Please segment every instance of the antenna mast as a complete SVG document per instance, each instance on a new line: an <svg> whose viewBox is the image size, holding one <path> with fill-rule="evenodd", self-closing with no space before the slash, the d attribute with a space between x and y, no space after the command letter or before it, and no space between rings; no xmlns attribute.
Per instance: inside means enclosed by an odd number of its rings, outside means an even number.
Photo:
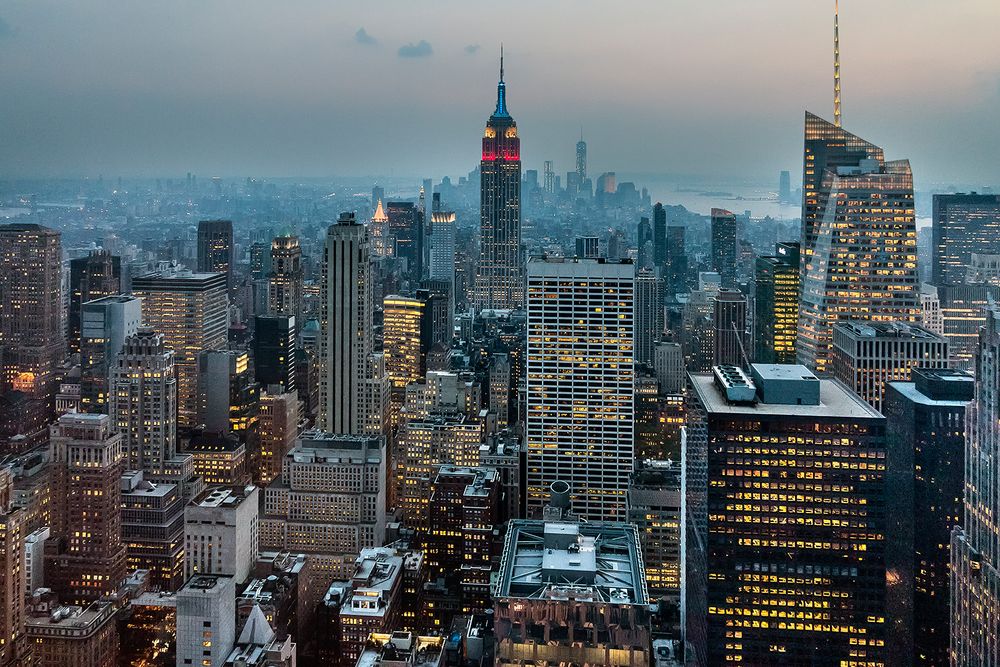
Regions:
<svg viewBox="0 0 1000 667"><path fill-rule="evenodd" d="M841 105L841 83L839 35L839 0L835 0L834 37L834 123L836 127L841 127L841 118L842 114Z"/></svg>

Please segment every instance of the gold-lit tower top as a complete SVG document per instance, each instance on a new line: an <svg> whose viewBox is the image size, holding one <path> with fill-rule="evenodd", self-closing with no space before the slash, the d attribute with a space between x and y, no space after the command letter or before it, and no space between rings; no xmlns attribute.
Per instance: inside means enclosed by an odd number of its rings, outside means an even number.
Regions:
<svg viewBox="0 0 1000 667"><path fill-rule="evenodd" d="M841 127L841 91L840 68L839 29L839 0L835 0L834 39L834 121L835 127Z"/></svg>

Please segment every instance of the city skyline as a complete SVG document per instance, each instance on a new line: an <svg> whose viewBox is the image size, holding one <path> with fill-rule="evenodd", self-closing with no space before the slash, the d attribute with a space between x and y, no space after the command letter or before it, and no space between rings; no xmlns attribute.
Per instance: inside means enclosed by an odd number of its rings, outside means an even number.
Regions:
<svg viewBox="0 0 1000 667"><path fill-rule="evenodd" d="M533 167L553 159L557 175L574 169L574 147L582 124L594 175L601 170L770 182L781 168L795 170L800 140L787 130L804 107L832 120L832 33L832 8L827 3L759 2L672 3L621 14L618 21L602 23L598 3L554 3L541 9L525 7L532 20L497 26L476 21L477 3L450 3L430 13L394 1L367 8L357 3L338 3L337 12L308 2L278 11L252 2L231 21L230 5L115 8L115 20L104 21L103 0L93 0L89 10L46 11L45 3L11 5L0 16L0 54L9 65L0 76L0 85L19 94L0 132L5 148L0 174L50 176L140 176L192 171L207 176L286 176L464 174L475 165L466 140L480 129L490 93L480 83L494 72L499 42L506 42L508 77L517 82L513 104L530 139L523 159ZM1000 7L985 0L965 0L931 16L937 5L889 0L871 4L845 3L840 13L845 125L909 151L920 187L938 183L973 186L997 181L1000 171L991 157L1000 147L1000 132L988 120L1000 96L1000 50L986 31L1000 16ZM887 25L891 18L895 30L875 33L868 26ZM587 48L600 29L602 49ZM963 35L958 49L949 34Z"/></svg>

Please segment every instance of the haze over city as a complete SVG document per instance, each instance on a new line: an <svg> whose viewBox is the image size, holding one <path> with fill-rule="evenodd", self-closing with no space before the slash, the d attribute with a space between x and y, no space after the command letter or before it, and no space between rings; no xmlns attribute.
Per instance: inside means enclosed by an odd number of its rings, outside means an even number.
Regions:
<svg viewBox="0 0 1000 667"><path fill-rule="evenodd" d="M46 0L6 2L0 9L0 88L8 99L0 113L0 174L24 176L159 176L191 171L207 176L460 175L471 169L477 157L469 148L490 105L499 43L506 43L510 101L526 138L524 161L533 167L550 158L561 171L572 166L572 146L583 127L595 169L771 183L780 168L798 175L802 109L830 115L830 1L733 0L612 3L593 0L511 1L500 6L475 0L433 2L326 0L125 3L97 0L70 3ZM845 2L841 12L845 117L858 132L879 137L889 156L904 155L912 160L918 189L930 183L976 186L999 178L1000 43L995 36L1000 7L994 0Z"/></svg>

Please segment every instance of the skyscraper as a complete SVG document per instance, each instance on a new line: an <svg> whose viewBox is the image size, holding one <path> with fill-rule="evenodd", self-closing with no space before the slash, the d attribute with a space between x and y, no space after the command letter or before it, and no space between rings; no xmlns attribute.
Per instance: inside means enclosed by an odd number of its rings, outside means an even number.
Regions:
<svg viewBox="0 0 1000 667"><path fill-rule="evenodd" d="M58 593L61 600L73 604L91 602L116 592L126 576L126 550L121 538L121 513L120 484L123 471L123 435L114 432L108 415L90 414L66 414L52 425L50 438L52 451L54 522L52 533L55 549L46 548L45 577L47 584Z"/></svg>
<svg viewBox="0 0 1000 667"><path fill-rule="evenodd" d="M973 253L1000 255L1000 195L960 194L934 194L933 202L932 234L933 232L931 282L938 286L965 283L966 269Z"/></svg>
<svg viewBox="0 0 1000 667"><path fill-rule="evenodd" d="M69 341L69 352L80 352L81 318L82 304L103 297L121 293L121 258L104 251L96 251L85 257L70 260L69 304L68 323Z"/></svg>
<svg viewBox="0 0 1000 667"><path fill-rule="evenodd" d="M979 348L976 363L976 385L974 399L967 408L965 428L967 435L965 459L964 514L961 527L953 530L951 544L951 630L950 653L951 664L961 666L1000 665L1000 633L997 629L997 620L1000 616L1000 526L995 518L1000 515L1000 495L998 491L997 461L1000 456L1000 405L996 398L1000 388L1000 311L992 306L987 313L986 325L980 330Z"/></svg>
<svg viewBox="0 0 1000 667"><path fill-rule="evenodd" d="M725 288L737 288L736 280L738 237L738 228L735 214L725 209L713 208L711 212L711 235L712 267L721 277L722 281L721 285Z"/></svg>
<svg viewBox="0 0 1000 667"><path fill-rule="evenodd" d="M916 227L914 211L912 175L908 161L886 162L881 149L807 112L805 131L805 160L803 206L803 280L799 322L798 361L822 374L828 372L834 323L848 319L915 321L919 314L919 297L916 264Z"/></svg>
<svg viewBox="0 0 1000 667"><path fill-rule="evenodd" d="M83 304L81 312L81 328L79 341L81 358L81 407L84 412L106 413L109 399L108 395L110 374L127 338L135 334L141 322L141 301L137 297L114 295L93 300Z"/></svg>
<svg viewBox="0 0 1000 667"><path fill-rule="evenodd" d="M777 243L775 256L760 257L756 259L753 332L753 359L758 363L771 363L786 364L795 362L798 319L798 302L800 287L800 243Z"/></svg>
<svg viewBox="0 0 1000 667"><path fill-rule="evenodd" d="M65 351L65 339L62 324L61 284L62 280L60 232L35 224L10 224L0 226L0 443L5 444L12 435L21 434L28 436L24 445L29 446L41 441L53 410L56 387L55 373ZM22 408L14 404L16 391L25 400Z"/></svg>
<svg viewBox="0 0 1000 667"><path fill-rule="evenodd" d="M387 387L383 358L374 353L372 276L367 231L364 225L357 223L353 213L342 213L337 223L328 228L324 252L321 283L320 398L319 426L325 431L337 434L381 434Z"/></svg>
<svg viewBox="0 0 1000 667"><path fill-rule="evenodd" d="M371 251L373 256L378 257L390 256L394 254L394 249L390 247L390 242L389 218L386 213L381 199L378 199L376 209L370 221L369 228L369 234L371 241Z"/></svg>
<svg viewBox="0 0 1000 667"><path fill-rule="evenodd" d="M575 240L575 256L581 258L596 258L600 256L599 243L599 238L595 236L578 236Z"/></svg>
<svg viewBox="0 0 1000 667"><path fill-rule="evenodd" d="M833 380L819 380L802 366L754 364L751 377L734 367L715 367L711 374L692 374L684 464L688 520L686 600L689 642L705 664L792 665L835 664L884 664L886 574L883 559L885 539L885 418ZM697 627L707 617L707 628Z"/></svg>
<svg viewBox="0 0 1000 667"><path fill-rule="evenodd" d="M583 138L582 131L581 132L581 137L576 146L576 172L579 184L582 184L587 178L587 145Z"/></svg>
<svg viewBox="0 0 1000 667"><path fill-rule="evenodd" d="M424 343L423 331L427 303L422 299L397 295L389 295L383 300L385 365L391 389L394 394L401 396L408 384L419 381L423 378L426 371L426 352L428 347Z"/></svg>
<svg viewBox="0 0 1000 667"><path fill-rule="evenodd" d="M666 231L667 244L665 272L667 294L672 298L674 294L687 292L688 259L685 249L685 236L686 228L682 226L669 226Z"/></svg>
<svg viewBox="0 0 1000 667"><path fill-rule="evenodd" d="M543 182L545 194L553 194L555 191L555 176L553 164L551 160L544 161Z"/></svg>
<svg viewBox="0 0 1000 667"><path fill-rule="evenodd" d="M528 263L527 404L526 432L527 454L527 502L529 515L540 512L547 499L550 485L558 479L570 485L575 509L581 516L595 519L624 518L627 486L634 462L634 391L635 287L634 266L630 263L609 263L599 259L558 259L536 259Z"/></svg>
<svg viewBox="0 0 1000 667"><path fill-rule="evenodd" d="M30 577L25 571L31 560L30 556L25 553L25 510L14 507L12 501L12 479L9 470L2 470L0 474L0 633L4 640L0 645L0 665L11 667L23 664L25 649L25 602L26 584L30 584Z"/></svg>
<svg viewBox="0 0 1000 667"><path fill-rule="evenodd" d="M268 276L268 314L294 317L296 323L302 321L303 273L302 260L302 253L297 236L281 236L273 239L271 247L271 271Z"/></svg>
<svg viewBox="0 0 1000 667"><path fill-rule="evenodd" d="M325 577L324 590L334 579L350 577L354 559L362 549L383 545L385 536L386 481L386 457L383 437L339 436L311 431L303 434L283 461L282 474L265 489L260 540L261 548L307 554L317 570L317 576ZM322 506L332 511L314 511Z"/></svg>
<svg viewBox="0 0 1000 667"><path fill-rule="evenodd" d="M287 316L271 316L265 317L257 316L255 320L253 348L254 370L256 380L262 388L275 384L280 385L284 391L292 391L296 388L295 377L295 342L296 318Z"/></svg>
<svg viewBox="0 0 1000 667"><path fill-rule="evenodd" d="M205 350L198 354L198 422L207 432L217 434L231 434L246 444L248 436L256 436L256 424L259 408L259 387L250 371L250 355L247 351L227 350Z"/></svg>
<svg viewBox="0 0 1000 667"><path fill-rule="evenodd" d="M948 339L914 324L894 322L875 322L860 320L849 320L834 325L832 355L830 365L831 375L843 383L877 410L882 411L885 393L890 382L908 382L913 368L946 369L949 365Z"/></svg>
<svg viewBox="0 0 1000 667"><path fill-rule="evenodd" d="M226 288L226 277L224 273L197 273L174 269L133 278L133 294L143 299L143 323L163 335L164 344L175 351L178 394L178 423L183 426L194 426L198 410L197 401L197 357L201 351L226 349L228 342L228 298Z"/></svg>
<svg viewBox="0 0 1000 667"><path fill-rule="evenodd" d="M204 220L199 222L197 244L197 271L201 273L211 273L220 272L226 274L226 286L231 289L234 285L233 278L233 271L235 267L235 251L233 233L233 226L231 220Z"/></svg>
<svg viewBox="0 0 1000 667"><path fill-rule="evenodd" d="M975 379L971 372L941 369L914 368L911 382L890 382L886 392L883 412L887 419L887 501L892 508L886 536L888 619L891 624L887 645L894 664L947 665L948 660L950 618L949 599L950 538L952 530L961 523L966 439L965 427L967 406L974 396Z"/></svg>
<svg viewBox="0 0 1000 667"><path fill-rule="evenodd" d="M134 336L129 337L112 364L110 372L109 411L112 427L123 435L123 452L126 469L162 473L168 464L176 455L176 439L177 381L174 370L175 352L166 346L164 337L149 328L140 328Z"/></svg>
<svg viewBox="0 0 1000 667"><path fill-rule="evenodd" d="M654 268L653 259L654 239L653 228L648 217L642 216L637 227L637 243L638 255L637 264L639 268Z"/></svg>
<svg viewBox="0 0 1000 667"><path fill-rule="evenodd" d="M747 321L747 299L739 290L722 288L713 299L713 316L714 342L713 365L726 365L745 366L748 356L746 331Z"/></svg>
<svg viewBox="0 0 1000 667"><path fill-rule="evenodd" d="M410 202L397 201L399 202L389 202L386 209L388 238L384 239L389 246L388 255L397 257L406 260L405 278L413 285L418 284L422 277L423 269L424 211L419 207Z"/></svg>
<svg viewBox="0 0 1000 667"><path fill-rule="evenodd" d="M640 269L636 275L635 284L635 362L652 366L654 362L654 346L662 336L664 326L663 281L652 271L648 269Z"/></svg>
<svg viewBox="0 0 1000 667"><path fill-rule="evenodd" d="M659 268L667 266L669 243L668 245L667 230L666 212L662 204L658 202L654 207L653 212L653 262L655 267Z"/></svg>
<svg viewBox="0 0 1000 667"><path fill-rule="evenodd" d="M520 192L521 174L520 143L515 122L507 110L505 83L503 79L503 59L501 53L501 60L496 109L487 123L482 143L481 180L481 222L480 253L475 284L475 311L521 308L524 298L524 276L521 255L521 205Z"/></svg>

